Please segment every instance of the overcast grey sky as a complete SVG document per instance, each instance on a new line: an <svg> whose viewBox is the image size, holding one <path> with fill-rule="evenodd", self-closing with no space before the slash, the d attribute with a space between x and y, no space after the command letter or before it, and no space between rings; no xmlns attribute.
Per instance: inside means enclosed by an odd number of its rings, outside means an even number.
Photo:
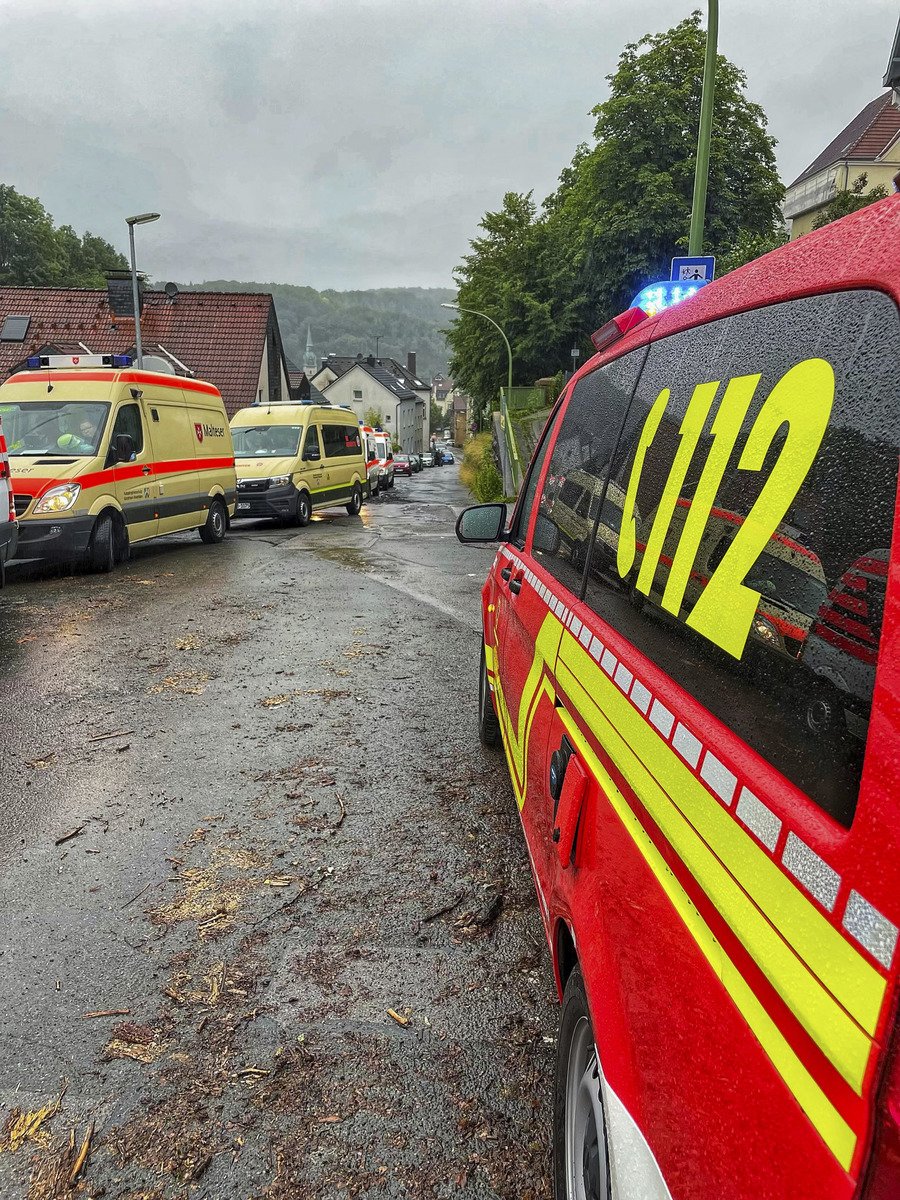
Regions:
<svg viewBox="0 0 900 1200"><path fill-rule="evenodd" d="M687 0L289 0L0 0L0 180L41 199L56 221L97 233L126 249L124 215L159 210L164 219L139 231L139 265L157 279L233 278L343 288L405 285L446 286L485 209L497 207L507 189L548 195L579 141L591 138L590 108L607 97L606 77L625 42L671 26L698 5ZM879 93L898 17L898 0L721 0L719 49L747 71L749 95L767 110L783 178L789 183L860 108Z"/></svg>

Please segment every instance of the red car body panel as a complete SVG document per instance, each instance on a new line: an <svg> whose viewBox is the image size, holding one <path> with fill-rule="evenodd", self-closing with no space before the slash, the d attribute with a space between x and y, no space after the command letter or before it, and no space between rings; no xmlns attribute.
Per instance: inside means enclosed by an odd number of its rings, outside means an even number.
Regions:
<svg viewBox="0 0 900 1200"><path fill-rule="evenodd" d="M563 982L573 946L584 975L603 1074L645 1141L674 1200L848 1200L861 1192L870 1155L877 1093L896 1019L899 954L888 951L888 966L849 935L848 906L867 904L896 928L900 923L900 805L897 782L900 736L900 568L896 547L890 551L877 672L856 809L849 827L840 824L668 673L664 660L641 651L628 635L629 619L605 620L546 570L534 548L536 502L519 545L501 544L482 594L488 670L558 981ZM556 408L536 496L540 495L565 409L578 382L624 354L719 319L803 297L864 289L900 300L900 196L894 196L762 258L701 290L692 300L645 321L579 369ZM831 906L802 890L785 865L786 845L793 836L839 881ZM767 846L738 823L734 804L743 786L763 799L779 831ZM579 774L556 808L547 789L550 756L565 738L575 745ZM642 764L631 747L656 734L641 706L645 692L671 716L666 749ZM811 641L853 618L850 571L813 625ZM723 801L703 774L708 759L735 790Z"/></svg>

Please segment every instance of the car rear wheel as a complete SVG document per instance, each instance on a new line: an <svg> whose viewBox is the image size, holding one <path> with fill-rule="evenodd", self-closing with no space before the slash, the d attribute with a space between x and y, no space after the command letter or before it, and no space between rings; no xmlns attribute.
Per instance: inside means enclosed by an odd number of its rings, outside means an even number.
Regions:
<svg viewBox="0 0 900 1200"><path fill-rule="evenodd" d="M575 966L566 984L560 1020L556 1064L553 1143L554 1157L554 1200L609 1200L609 1176L605 1121L598 1059L581 969Z"/></svg>
<svg viewBox="0 0 900 1200"><path fill-rule="evenodd" d="M501 744L501 734L500 725L494 708L487 671L485 653L482 645L480 664L478 726L479 739L484 746L495 748Z"/></svg>
<svg viewBox="0 0 900 1200"><path fill-rule="evenodd" d="M362 504L362 491L359 484L355 484L353 490L351 501L346 507L348 514L352 516L357 516L360 512Z"/></svg>
<svg viewBox="0 0 900 1200"><path fill-rule="evenodd" d="M99 573L109 573L114 569L116 559L115 548L115 530L112 518L107 512L98 517L92 533L88 550L88 566L91 571Z"/></svg>
<svg viewBox="0 0 900 1200"><path fill-rule="evenodd" d="M210 505L205 524L199 528L199 534L202 541L206 544L215 544L223 541L227 527L227 513L224 505L220 499L215 498Z"/></svg>

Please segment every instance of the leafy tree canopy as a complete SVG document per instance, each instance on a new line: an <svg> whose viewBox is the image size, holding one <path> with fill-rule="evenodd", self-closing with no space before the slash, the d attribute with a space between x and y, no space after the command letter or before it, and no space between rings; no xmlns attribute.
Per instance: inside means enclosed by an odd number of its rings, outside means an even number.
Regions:
<svg viewBox="0 0 900 1200"><path fill-rule="evenodd" d="M69 225L57 227L38 199L22 195L12 186L0 184L0 284L30 286L104 287L106 270L128 268L127 260L105 240L89 233L80 235Z"/></svg>
<svg viewBox="0 0 900 1200"><path fill-rule="evenodd" d="M507 194L500 212L487 213L456 275L460 306L485 312L502 326L513 347L515 385L570 367L572 344L589 354L589 334L622 309L645 283L668 276L671 257L687 247L706 38L698 11L674 28L626 46L610 83L610 97L592 111L596 118L593 146L581 144L560 176L558 187L538 211L530 195ZM785 193L775 168L774 146L762 108L747 98L745 73L723 56L718 55L704 251L739 258L753 239L767 248L781 236L780 203ZM495 400L506 375L506 353L499 335L482 318L461 314L449 333L452 375L484 406Z"/></svg>

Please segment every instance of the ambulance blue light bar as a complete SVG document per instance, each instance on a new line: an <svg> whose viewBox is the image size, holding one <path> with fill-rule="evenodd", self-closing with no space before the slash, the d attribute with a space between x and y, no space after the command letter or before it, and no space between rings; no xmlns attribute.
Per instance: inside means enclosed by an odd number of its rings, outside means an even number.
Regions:
<svg viewBox="0 0 900 1200"><path fill-rule="evenodd" d="M646 286L632 300L631 307L642 309L649 316L654 316L659 312L691 298L701 287L705 286L709 280L685 282L680 281L664 280Z"/></svg>
<svg viewBox="0 0 900 1200"><path fill-rule="evenodd" d="M32 355L25 361L28 369L112 368L117 369L124 369L132 366L133 360L129 355L112 354L104 355L85 354L81 355Z"/></svg>

